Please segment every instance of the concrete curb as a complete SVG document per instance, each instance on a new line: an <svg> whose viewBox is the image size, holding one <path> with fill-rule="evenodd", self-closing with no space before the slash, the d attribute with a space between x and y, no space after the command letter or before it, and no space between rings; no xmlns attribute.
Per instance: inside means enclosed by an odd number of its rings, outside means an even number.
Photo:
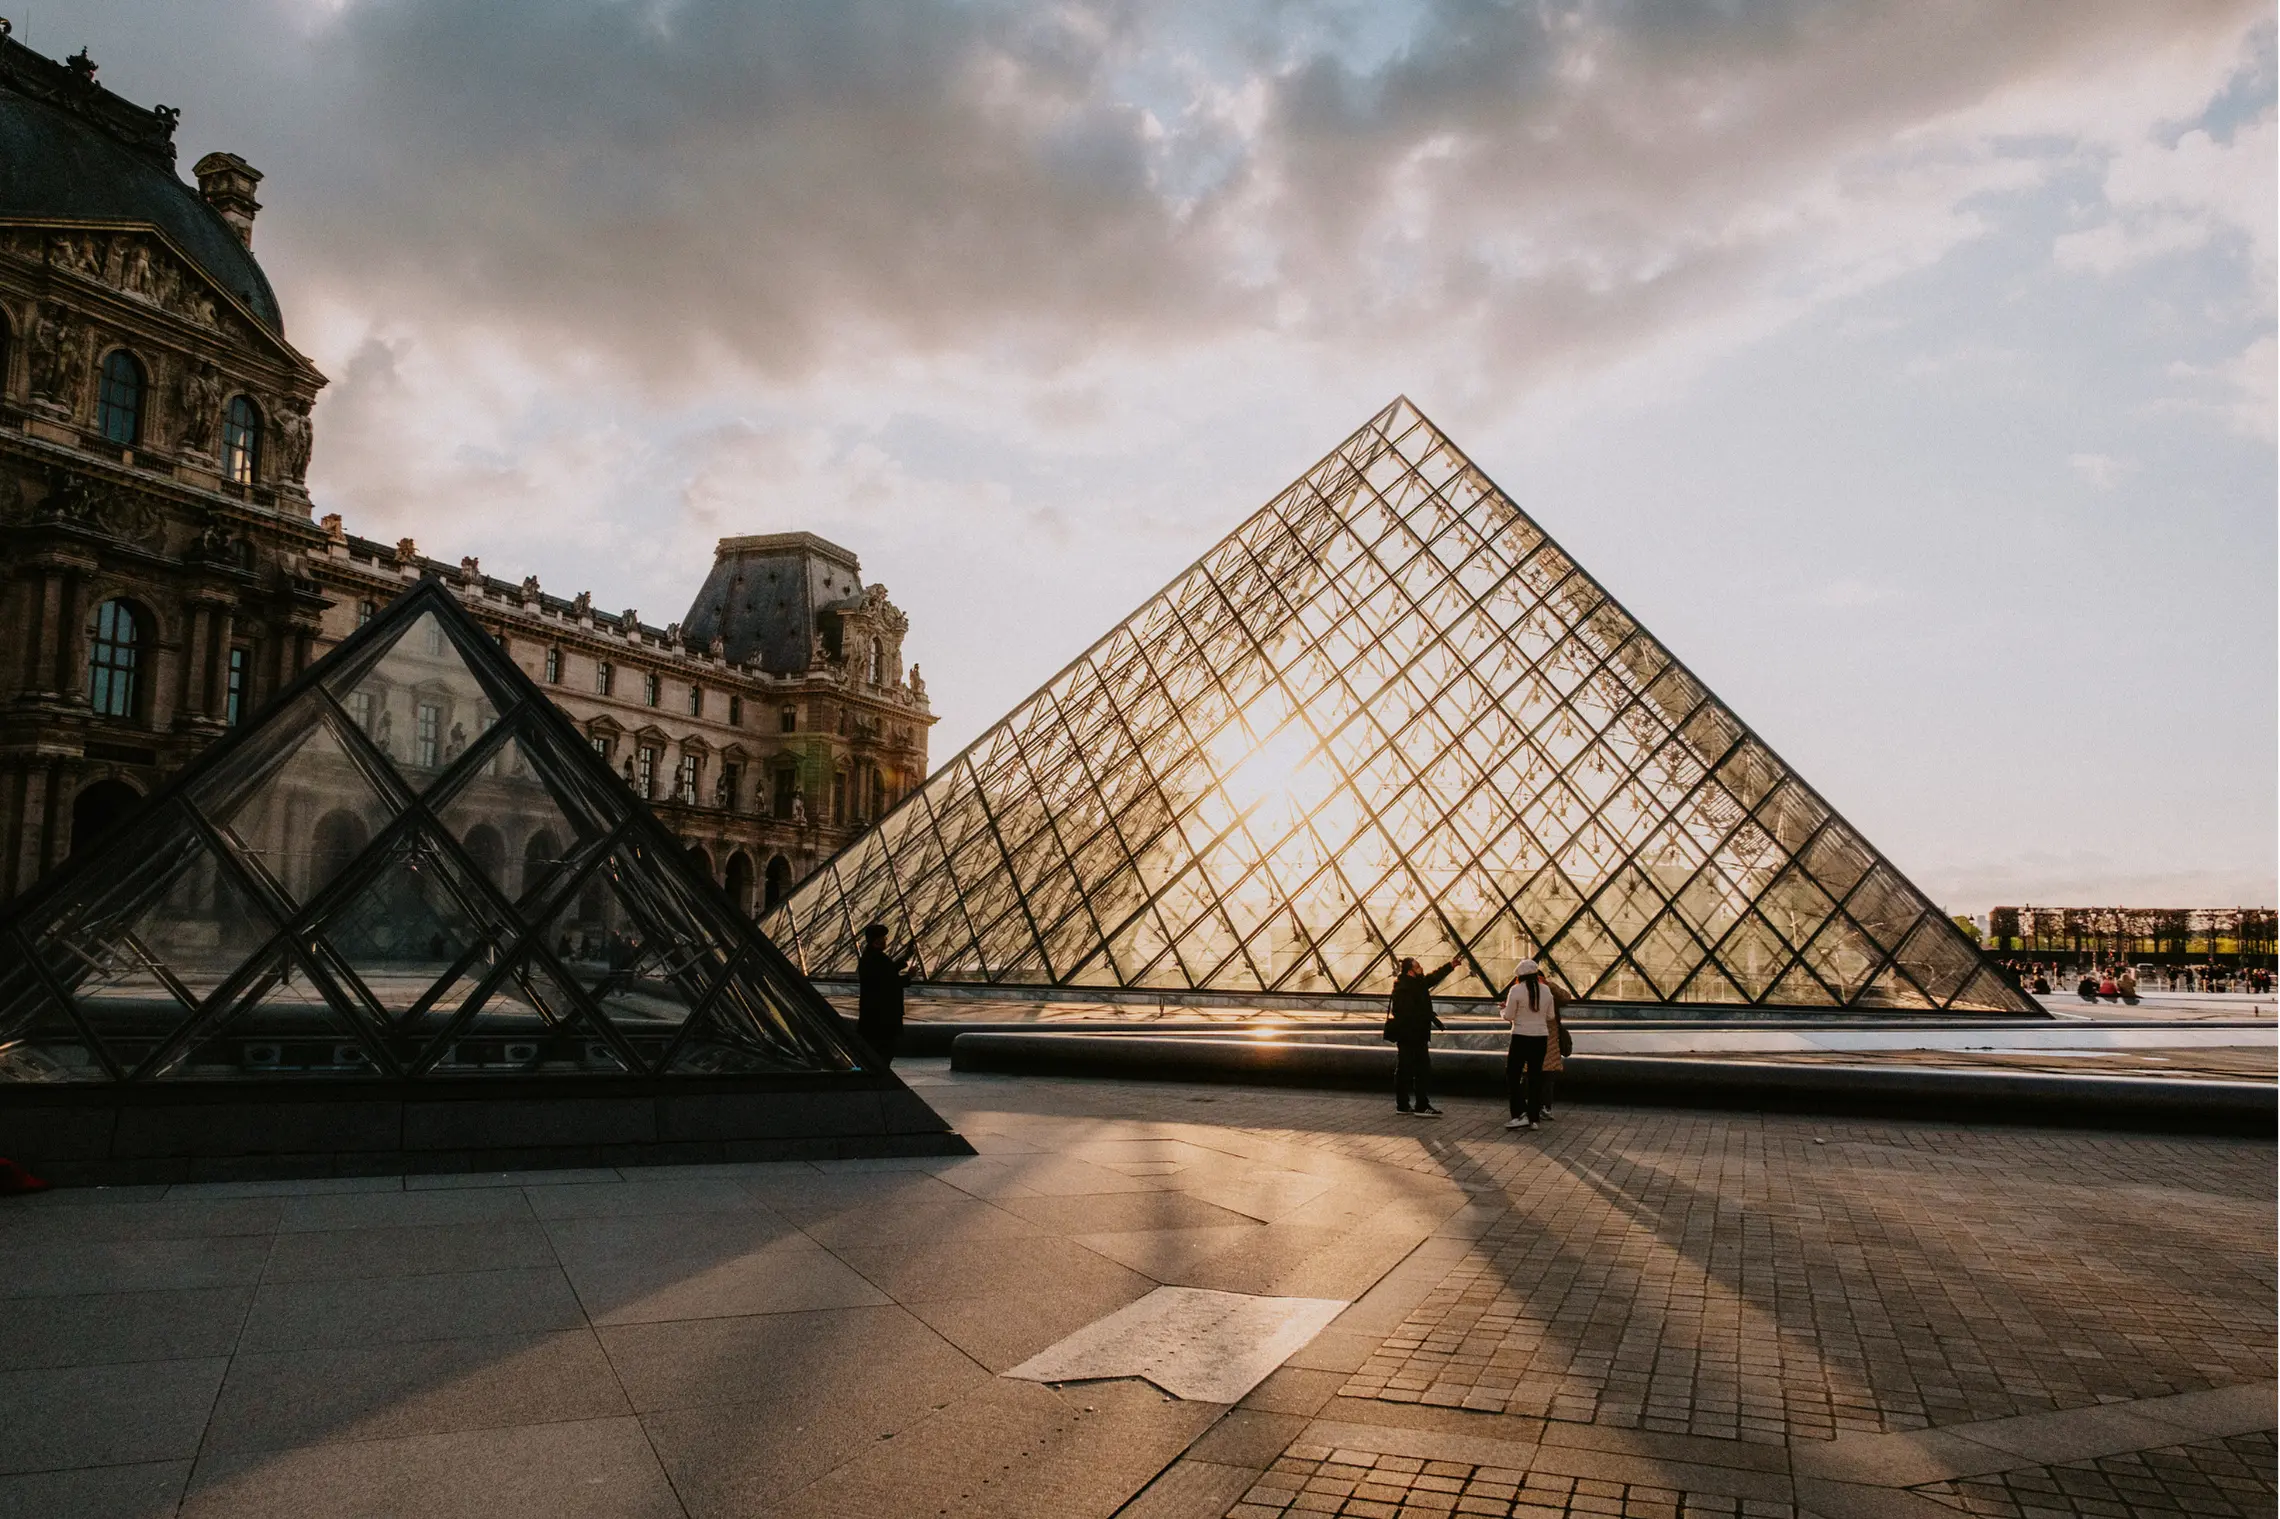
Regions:
<svg viewBox="0 0 2280 1519"><path fill-rule="evenodd" d="M2273 1137L2280 1114L2280 1089L2264 1083L1948 1069L1616 1056L1572 1057L1558 1081L1561 1100L1915 1118ZM951 1065L958 1071L1391 1091L1395 1056L1391 1046L1296 1044L1254 1039L971 1032L954 1038ZM1499 1096L1505 1092L1504 1058L1488 1051L1436 1051L1431 1072L1436 1092Z"/></svg>

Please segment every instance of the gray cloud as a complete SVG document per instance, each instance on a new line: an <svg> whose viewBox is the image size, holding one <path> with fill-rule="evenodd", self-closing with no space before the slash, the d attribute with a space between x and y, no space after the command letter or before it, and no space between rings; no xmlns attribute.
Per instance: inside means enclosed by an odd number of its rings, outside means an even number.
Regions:
<svg viewBox="0 0 2280 1519"><path fill-rule="evenodd" d="M348 290L403 319L447 314L671 375L706 350L779 377L800 374L848 343L945 349L995 342L1047 367L1104 342L1169 343L1251 325L1336 341L1403 342L1423 323L1464 329L1494 372L1575 362L1719 306L1895 193L1891 184L1823 184L1846 160L2024 80L2079 72L2198 35L2237 37L2256 9L2237 0L2018 6L1923 0L1867 8L1819 3L1421 3L1406 10L1121 3L921 5L902 0L580 0L537 7L353 0L327 18L246 0L223 22L167 7L147 14L125 59L169 99L194 86L187 139L222 121L271 174L263 250L289 283Z"/></svg>

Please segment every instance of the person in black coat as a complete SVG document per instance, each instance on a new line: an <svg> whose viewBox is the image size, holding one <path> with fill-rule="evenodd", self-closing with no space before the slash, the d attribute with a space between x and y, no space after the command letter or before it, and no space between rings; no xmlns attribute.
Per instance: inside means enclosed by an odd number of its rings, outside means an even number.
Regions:
<svg viewBox="0 0 2280 1519"><path fill-rule="evenodd" d="M883 1065L891 1068L905 1013L904 990L917 976L909 967L912 950L896 958L887 952L887 925L875 922L867 925L857 970L859 993L858 1026L862 1039L881 1055Z"/></svg>
<svg viewBox="0 0 2280 1519"><path fill-rule="evenodd" d="M1432 990L1457 966L1454 958L1429 974L1415 958L1404 958L1392 992L1388 1023L1397 1049L1396 1092L1397 1111L1427 1117L1442 1117L1440 1110L1431 1105L1429 1096L1430 1042L1432 1031L1442 1025L1432 1007Z"/></svg>

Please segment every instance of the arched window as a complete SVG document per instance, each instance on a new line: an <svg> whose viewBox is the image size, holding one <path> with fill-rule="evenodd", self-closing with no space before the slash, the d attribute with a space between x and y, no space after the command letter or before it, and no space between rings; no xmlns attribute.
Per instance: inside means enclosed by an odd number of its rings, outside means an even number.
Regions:
<svg viewBox="0 0 2280 1519"><path fill-rule="evenodd" d="M98 409L98 429L108 442L131 446L139 440L146 381L144 367L125 349L110 353L103 362Z"/></svg>
<svg viewBox="0 0 2280 1519"><path fill-rule="evenodd" d="M875 639L871 642L870 655L870 683L874 685L885 685L885 658L883 642Z"/></svg>
<svg viewBox="0 0 2280 1519"><path fill-rule="evenodd" d="M262 426L260 415L250 398L240 394L231 400L225 417L223 440L223 466L226 479L241 485L254 484L259 469Z"/></svg>
<svg viewBox="0 0 2280 1519"><path fill-rule="evenodd" d="M137 611L125 601L109 600L97 607L89 673L89 695L92 709L98 716L131 717L137 711L137 681L143 631Z"/></svg>

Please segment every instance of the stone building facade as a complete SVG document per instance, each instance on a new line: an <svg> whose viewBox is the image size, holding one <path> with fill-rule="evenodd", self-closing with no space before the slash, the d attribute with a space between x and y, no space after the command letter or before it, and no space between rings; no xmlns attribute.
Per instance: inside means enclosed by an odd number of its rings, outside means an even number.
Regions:
<svg viewBox="0 0 2280 1519"><path fill-rule="evenodd" d="M102 87L85 53L59 64L0 34L0 900L22 891L232 725L245 719L387 599L421 576L444 579L739 900L755 911L826 859L924 776L930 714L918 669L903 664L906 620L848 551L805 533L725 540L687 616L661 627L520 581L348 534L336 514L317 519L305 485L321 373L287 341L282 311L250 250L261 175L235 154L210 153L195 164L195 191L175 174L174 110L136 106Z"/></svg>

